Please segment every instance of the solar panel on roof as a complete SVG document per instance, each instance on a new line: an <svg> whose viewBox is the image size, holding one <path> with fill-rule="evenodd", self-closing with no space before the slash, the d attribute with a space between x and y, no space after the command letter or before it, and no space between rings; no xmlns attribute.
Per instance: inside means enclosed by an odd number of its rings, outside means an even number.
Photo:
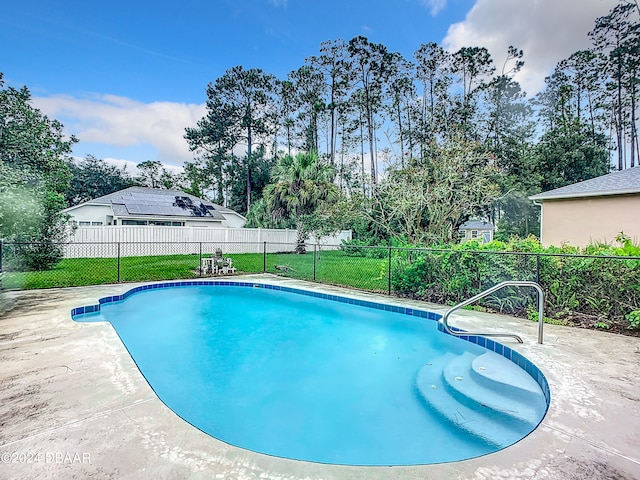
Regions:
<svg viewBox="0 0 640 480"><path fill-rule="evenodd" d="M171 207L168 207L171 212L172 215L185 216L190 216L191 214L191 210L178 207L174 206L169 206Z"/></svg>
<svg viewBox="0 0 640 480"><path fill-rule="evenodd" d="M141 212L142 214L155 215L161 215L162 213L160 210L160 206L156 205L141 205Z"/></svg>
<svg viewBox="0 0 640 480"><path fill-rule="evenodd" d="M128 204L125 204L127 211L131 214L141 213L139 211L139 206L136 204L126 203Z"/></svg>

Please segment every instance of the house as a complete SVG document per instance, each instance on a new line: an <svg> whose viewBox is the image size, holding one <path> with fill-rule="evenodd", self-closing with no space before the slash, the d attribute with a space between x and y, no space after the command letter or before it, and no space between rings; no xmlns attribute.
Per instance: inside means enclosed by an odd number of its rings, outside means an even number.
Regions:
<svg viewBox="0 0 640 480"><path fill-rule="evenodd" d="M583 247L596 242L612 243L620 231L637 242L640 238L640 165L632 168L615 172L529 197L542 208L541 219L541 243L545 246L566 244Z"/></svg>
<svg viewBox="0 0 640 480"><path fill-rule="evenodd" d="M140 225L150 225L184 227L216 227L239 228L245 226L246 218L232 210L178 190L167 190L144 187L130 187L63 210L70 215L72 222L79 226Z"/></svg>
<svg viewBox="0 0 640 480"><path fill-rule="evenodd" d="M464 223L458 228L462 236L461 240L462 242L478 238L482 239L483 243L487 243L492 241L495 230L495 226L490 222L478 220L470 220Z"/></svg>

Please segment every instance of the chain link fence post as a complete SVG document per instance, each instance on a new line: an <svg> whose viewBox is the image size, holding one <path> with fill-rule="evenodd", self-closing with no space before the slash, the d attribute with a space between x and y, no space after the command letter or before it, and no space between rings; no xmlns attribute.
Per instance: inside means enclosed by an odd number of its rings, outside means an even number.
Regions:
<svg viewBox="0 0 640 480"><path fill-rule="evenodd" d="M202 259L202 242L199 242L199 268L198 266L199 276L201 277L203 276Z"/></svg>
<svg viewBox="0 0 640 480"><path fill-rule="evenodd" d="M267 261L266 257L267 253L267 241L263 242L263 273L266 273L267 269Z"/></svg>
<svg viewBox="0 0 640 480"><path fill-rule="evenodd" d="M317 244L314 244L313 259L313 280L315 283L316 279L317 261L316 254L317 248Z"/></svg>
<svg viewBox="0 0 640 480"><path fill-rule="evenodd" d="M121 249L120 242L118 242L117 245L117 283L120 283L121 273Z"/></svg>

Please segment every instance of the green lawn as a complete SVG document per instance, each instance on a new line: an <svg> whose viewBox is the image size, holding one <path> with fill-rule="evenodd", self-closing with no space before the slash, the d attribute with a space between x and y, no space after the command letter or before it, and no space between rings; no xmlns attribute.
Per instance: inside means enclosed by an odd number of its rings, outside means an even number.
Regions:
<svg viewBox="0 0 640 480"><path fill-rule="evenodd" d="M2 279L3 287L9 289L31 289L94 285L118 282L118 260L114 258L74 258L61 260L53 270L38 272L5 272ZM387 260L347 256L341 251L321 251L316 255L315 280L324 283L348 286L374 291L387 291ZM120 258L120 282L128 282L198 278L199 255L168 255L164 256L127 257ZM294 278L314 280L314 253L310 252L304 255L286 253L266 254L266 271ZM251 254L229 254L239 273L263 273L265 259L262 253ZM286 271L275 269L276 265L286 267Z"/></svg>

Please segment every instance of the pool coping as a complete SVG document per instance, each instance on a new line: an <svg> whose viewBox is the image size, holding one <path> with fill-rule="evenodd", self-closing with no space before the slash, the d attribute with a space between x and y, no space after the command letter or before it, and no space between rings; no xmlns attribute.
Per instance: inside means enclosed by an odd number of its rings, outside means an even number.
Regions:
<svg viewBox="0 0 640 480"><path fill-rule="evenodd" d="M526 342L508 346L532 360L545 374L553 391L550 407L540 426L522 441L490 455L459 462L409 467L353 467L325 465L270 457L226 445L188 425L167 408L152 391L108 322L78 324L70 320L70 309L139 285L135 283L8 293L17 307L0 318L0 383L0 416L5 422L0 432L0 455L18 452L91 453L91 463L8 463L0 466L12 478L35 478L39 476L145 478L233 478L275 480L396 480L412 478L484 480L490 478L640 479L640 385L635 380L640 362L640 339L547 324L544 346L536 344L537 325L525 319L468 311L458 311L451 322L468 330L518 331ZM386 302L444 313L448 307L268 275L246 275L242 280L313 289L326 293Z"/></svg>

